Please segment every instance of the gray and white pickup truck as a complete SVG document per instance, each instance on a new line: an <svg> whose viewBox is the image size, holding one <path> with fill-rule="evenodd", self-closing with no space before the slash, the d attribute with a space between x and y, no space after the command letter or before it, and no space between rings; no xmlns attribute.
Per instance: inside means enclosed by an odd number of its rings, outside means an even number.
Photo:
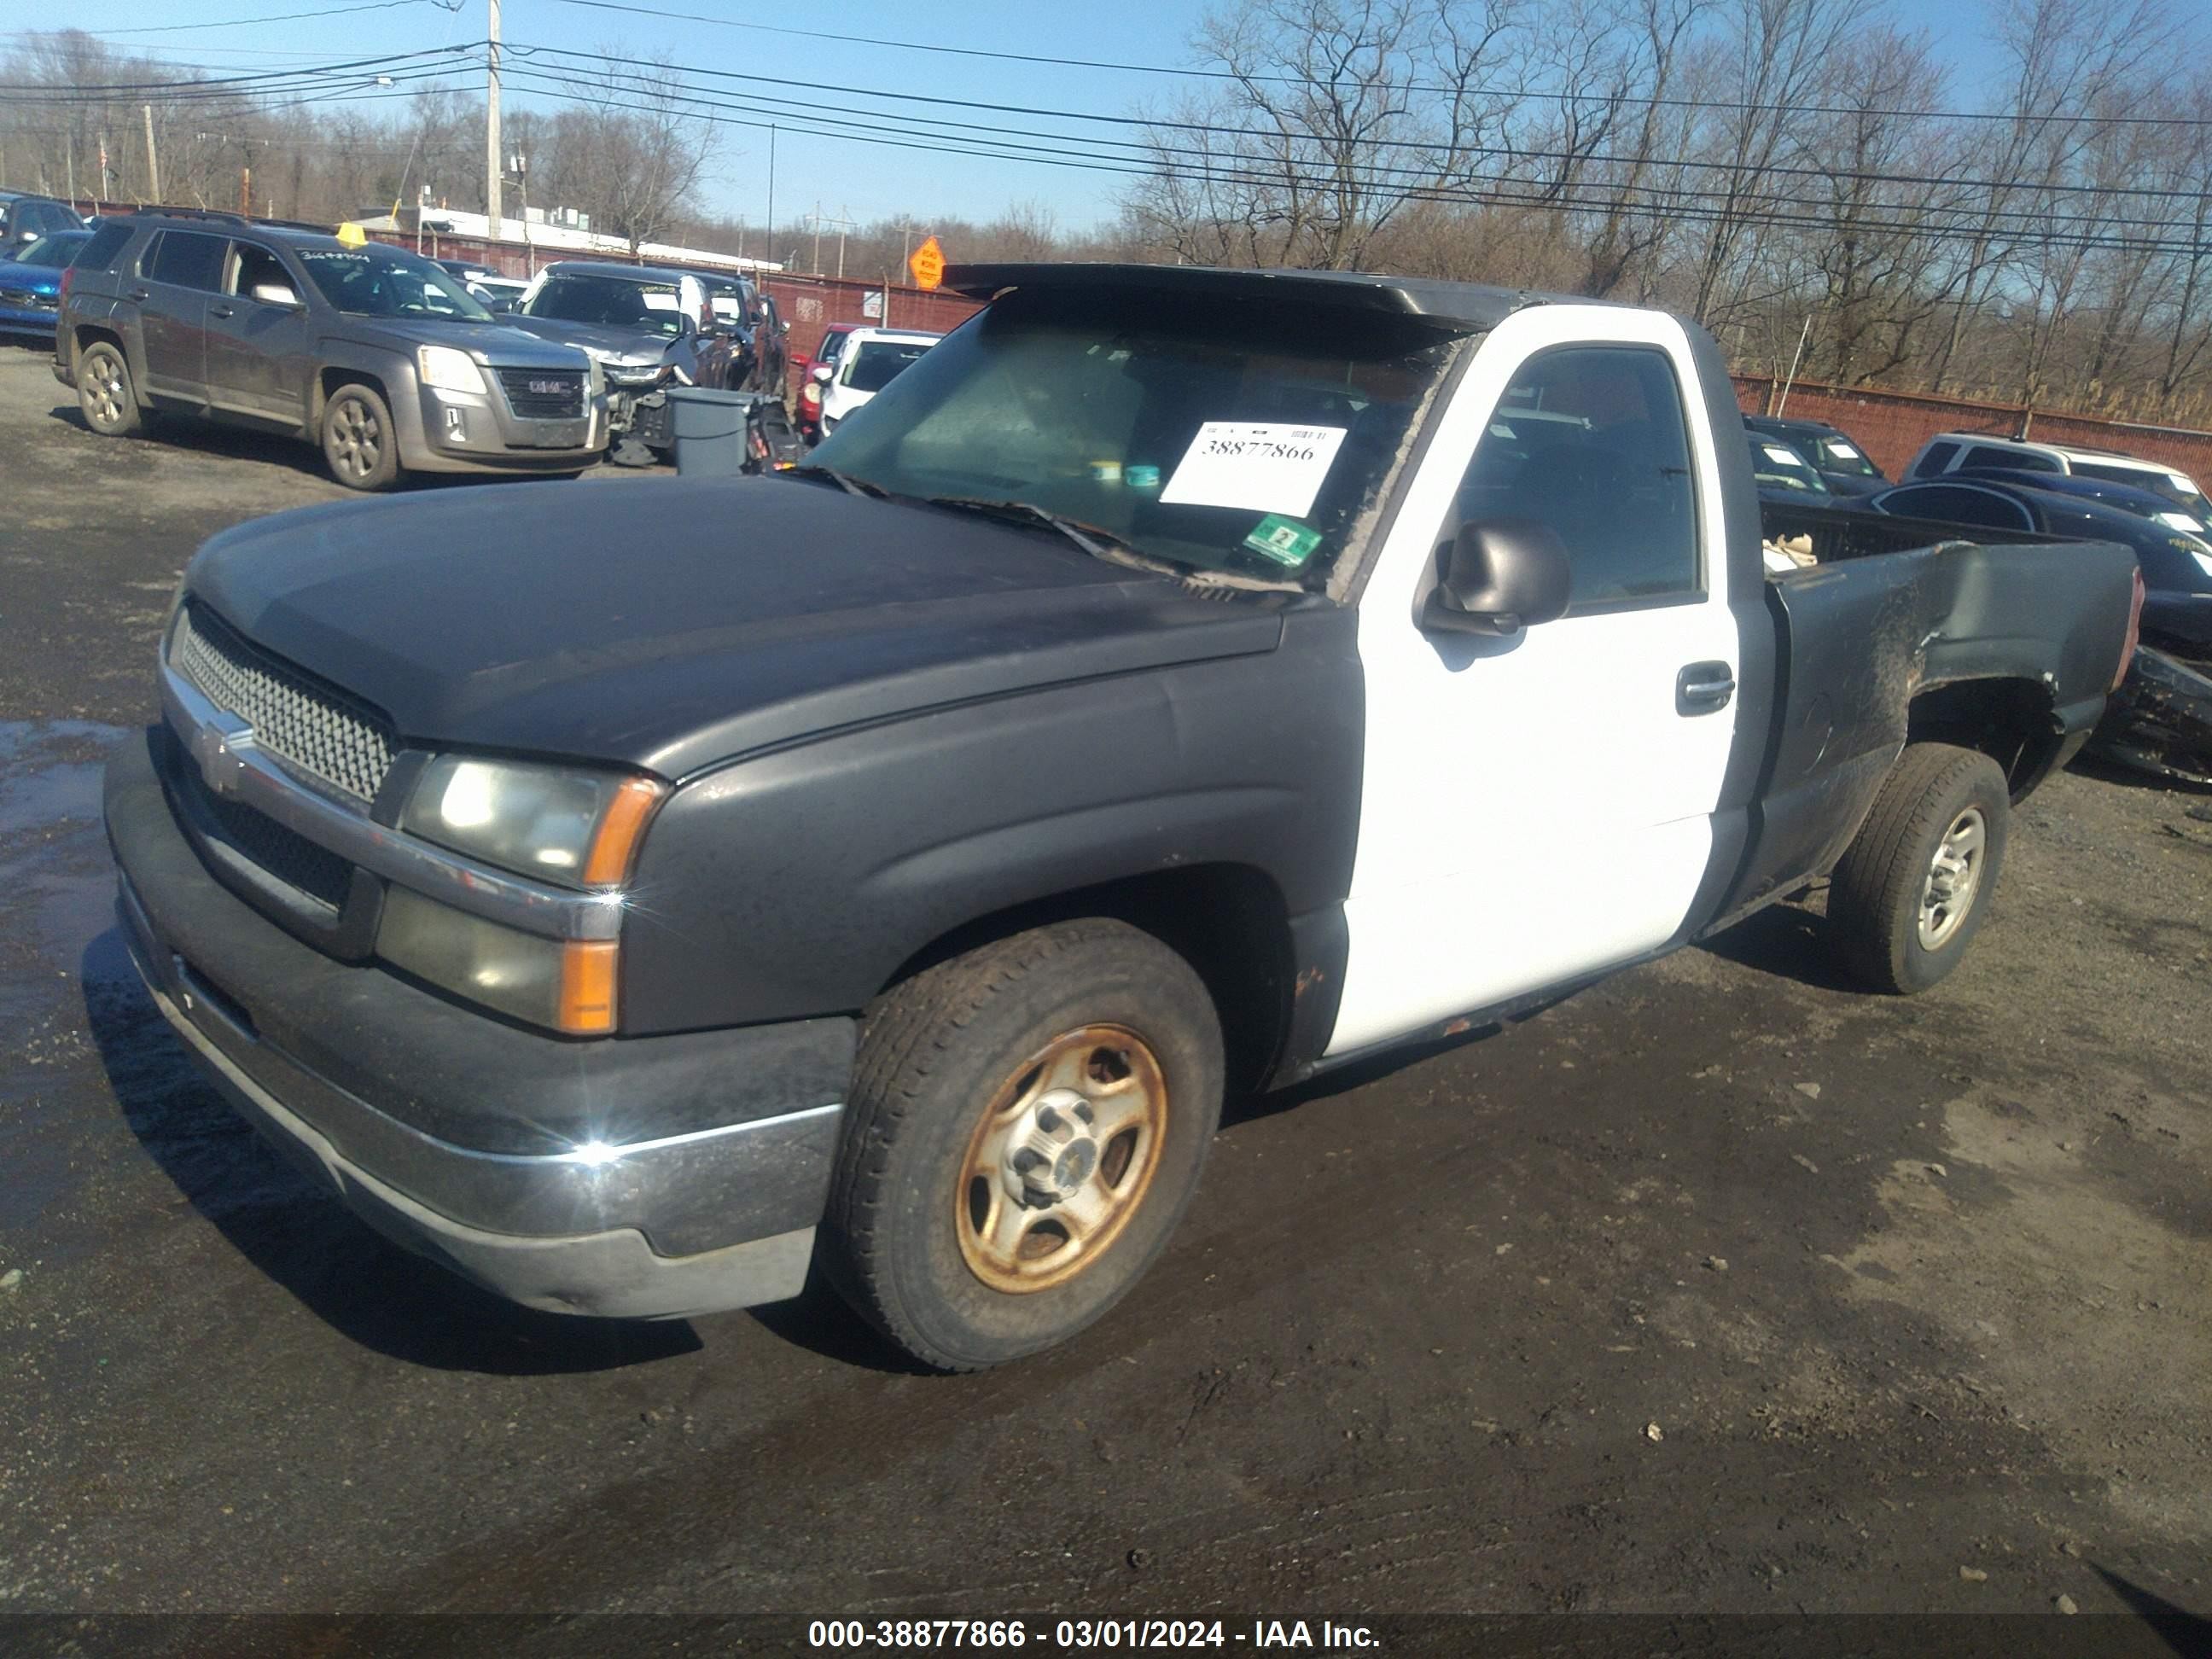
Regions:
<svg viewBox="0 0 2212 1659"><path fill-rule="evenodd" d="M571 1313L666 1317L792 1297L817 1267L891 1340L933 1367L982 1368L1066 1340L1132 1288L1194 1197L1225 1091L1266 1088L1518 1012L1692 940L1826 877L1832 946L1871 988L1917 992L1953 969L1985 915L2005 855L2008 807L2082 742L2127 662L2139 592L2130 555L2106 544L1975 546L1870 515L1796 516L1823 562L1771 580L1737 407L1713 342L1668 314L1463 285L1335 275L1068 264L956 269L951 286L990 302L787 476L349 502L258 520L211 539L191 563L159 647L162 721L111 762L105 800L130 942L161 1011L241 1110L377 1229L513 1299Z"/></svg>

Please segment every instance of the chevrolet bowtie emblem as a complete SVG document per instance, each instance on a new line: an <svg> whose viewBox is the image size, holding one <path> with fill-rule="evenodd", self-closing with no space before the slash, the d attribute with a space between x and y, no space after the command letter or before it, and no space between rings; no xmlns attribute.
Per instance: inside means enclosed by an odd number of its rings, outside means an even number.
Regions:
<svg viewBox="0 0 2212 1659"><path fill-rule="evenodd" d="M254 736L250 724L233 714L217 712L193 732L189 744L195 762L208 788L217 795L235 793L246 769L244 751L254 745Z"/></svg>

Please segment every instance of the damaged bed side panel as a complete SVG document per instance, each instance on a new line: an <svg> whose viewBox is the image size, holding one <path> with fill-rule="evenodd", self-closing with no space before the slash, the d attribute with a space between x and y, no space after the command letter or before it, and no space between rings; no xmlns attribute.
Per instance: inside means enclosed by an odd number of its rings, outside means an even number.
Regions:
<svg viewBox="0 0 2212 1659"><path fill-rule="evenodd" d="M2057 750L2080 743L2100 715L2114 668L2112 643L2127 627L2134 559L2124 549L2101 544L1988 545L1954 543L1875 558L1849 559L1768 585L1778 635L1781 688L1749 858L1721 913L1729 919L1832 868L1857 831L1909 732L1914 700L1938 688L1976 682L2010 682L2034 708L2044 735Z"/></svg>

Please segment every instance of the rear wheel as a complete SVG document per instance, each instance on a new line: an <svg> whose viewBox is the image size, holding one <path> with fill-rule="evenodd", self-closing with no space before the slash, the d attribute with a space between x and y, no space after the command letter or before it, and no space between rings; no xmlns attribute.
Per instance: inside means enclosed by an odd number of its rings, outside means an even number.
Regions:
<svg viewBox="0 0 2212 1659"><path fill-rule="evenodd" d="M138 433L144 424L135 397L127 362L119 348L111 342L99 341L82 350L76 370L81 411L93 431L108 436L129 436Z"/></svg>
<svg viewBox="0 0 2212 1659"><path fill-rule="evenodd" d="M1862 828L1835 872L1828 901L1828 926L1844 961L1854 975L1875 988L1908 995L1930 988L1954 970L1981 925L2001 871L2008 830L2009 797L2004 774L1987 755L1951 744L1911 744L1902 752Z"/></svg>
<svg viewBox="0 0 2212 1659"><path fill-rule="evenodd" d="M1223 1073L1220 1034L1209 994L1187 962L1156 939L1121 922L1095 918L1032 930L940 963L890 991L867 1013L829 1210L826 1265L854 1307L908 1353L937 1369L971 1371L1066 1341L1114 1306L1158 1255L1194 1192L1219 1114Z"/></svg>
<svg viewBox="0 0 2212 1659"><path fill-rule="evenodd" d="M375 389L362 382L346 383L331 393L325 408L322 424L322 444L331 473L341 484L360 490L379 490L390 488L400 474L395 430L389 407Z"/></svg>

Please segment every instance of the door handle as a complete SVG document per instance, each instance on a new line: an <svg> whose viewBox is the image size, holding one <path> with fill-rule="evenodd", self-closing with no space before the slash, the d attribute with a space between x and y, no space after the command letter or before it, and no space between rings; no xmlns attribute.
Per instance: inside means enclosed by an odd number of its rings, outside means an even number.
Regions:
<svg viewBox="0 0 2212 1659"><path fill-rule="evenodd" d="M1727 707L1737 686L1729 665L1723 661L1706 661L1690 664L1679 672L1676 685L1677 714L1687 716L1711 713Z"/></svg>
<svg viewBox="0 0 2212 1659"><path fill-rule="evenodd" d="M135 288L127 291L126 298L133 301L143 301L149 298L149 290L143 288Z"/></svg>
<svg viewBox="0 0 2212 1659"><path fill-rule="evenodd" d="M217 305L210 307L210 313L213 317L220 319L230 319L235 315L234 308L228 305Z"/></svg>

